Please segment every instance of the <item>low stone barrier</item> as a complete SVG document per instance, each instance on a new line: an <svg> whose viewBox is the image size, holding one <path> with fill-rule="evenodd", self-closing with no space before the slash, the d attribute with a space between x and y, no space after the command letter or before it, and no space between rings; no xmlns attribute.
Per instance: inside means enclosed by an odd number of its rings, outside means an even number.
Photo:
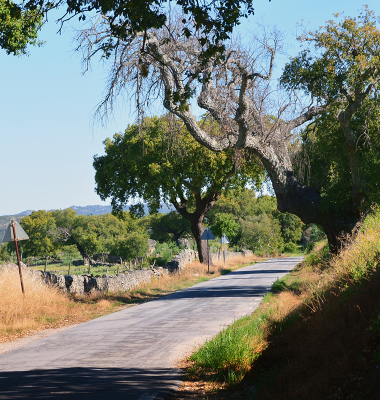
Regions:
<svg viewBox="0 0 380 400"><path fill-rule="evenodd" d="M191 249L186 249L181 251L176 255L172 261L168 262L166 266L164 267L166 268L171 272L177 271L180 272L190 263L194 261L198 256L198 252Z"/></svg>
<svg viewBox="0 0 380 400"><path fill-rule="evenodd" d="M88 275L61 275L48 272L36 271L23 266L22 273L37 282L43 282L47 284L55 286L67 292L74 294L82 294L94 292L111 292L115 293L128 291L145 283L150 283L153 277L161 277L168 271L161 267L131 271L123 274L98 276ZM0 272L6 269L14 269L19 268L14 264L0 265Z"/></svg>
<svg viewBox="0 0 380 400"><path fill-rule="evenodd" d="M198 256L198 252L190 249L186 249L178 253L173 260L168 263L165 267L158 267L144 268L140 270L134 270L119 274L113 275L94 276L86 274L82 275L62 275L30 269L23 264L22 271L24 275L27 275L36 282L43 282L47 284L55 286L67 292L74 294L84 294L94 292L110 292L114 293L123 292L133 289L143 284L151 282L153 277L158 278L168 273L178 272L179 273L183 271L189 263L193 262ZM239 256L248 256L254 254L249 250L242 250L238 252L226 251L226 258L228 259ZM216 253L210 253L212 260L217 261L223 261L223 251ZM7 264L5 265L0 265L0 273L6 269L17 269L18 267L14 264Z"/></svg>
<svg viewBox="0 0 380 400"><path fill-rule="evenodd" d="M242 257L240 256L246 257L254 255L252 254L254 253L250 250L247 250L243 249L237 252L226 251L226 260L229 259L236 257ZM210 253L210 255L213 261L224 261L224 255L223 250L221 250L223 251Z"/></svg>

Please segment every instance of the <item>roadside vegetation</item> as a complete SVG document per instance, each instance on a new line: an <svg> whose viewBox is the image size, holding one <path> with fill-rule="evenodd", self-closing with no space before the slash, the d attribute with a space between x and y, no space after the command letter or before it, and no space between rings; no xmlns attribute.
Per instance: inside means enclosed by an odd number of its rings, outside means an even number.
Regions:
<svg viewBox="0 0 380 400"><path fill-rule="evenodd" d="M191 230L191 224L175 210L167 214L159 213L145 215L137 205L130 211L99 215L78 215L71 209L48 211L40 210L22 218L19 222L31 239L18 243L22 260L29 268L50 271L54 273L77 275L83 274L104 275L116 274L125 270L138 269L152 265L163 266L185 247L180 240L185 240L188 248L198 250L199 246ZM268 195L256 196L254 191L242 188L237 188L221 195L213 207L205 214L204 225L210 227L217 240L210 241L211 253L220 251L219 238L225 233L230 241L229 250L236 251L243 249L252 250L257 257L296 254L305 250L306 246L301 243L313 243L325 234L315 225L304 225L297 216L277 211L276 199ZM14 243L7 243L0 246L0 264L16 260ZM152 248L149 244L149 239L156 242Z"/></svg>
<svg viewBox="0 0 380 400"><path fill-rule="evenodd" d="M331 257L326 241L318 242L300 265L291 273L274 283L271 292L266 295L261 305L252 315L239 320L203 346L191 356L187 364L188 380L175 398L198 398L307 399L371 399L380 398L379 371L380 351L380 213L378 209L369 216L355 239L351 239L345 249L336 257Z"/></svg>
<svg viewBox="0 0 380 400"><path fill-rule="evenodd" d="M72 296L53 287L48 286L41 282L36 282L24 271L25 300L22 295L19 276L16 268L0 272L1 276L0 283L0 342L12 340L35 333L37 331L49 328L56 328L81 322L136 304L160 297L231 271L240 267L251 264L260 259L255 256L250 257L237 257L227 261L226 265L218 263L210 267L210 274L207 273L207 265L196 262L189 265L182 274L171 274L155 280L131 291L120 293L102 293L80 296Z"/></svg>

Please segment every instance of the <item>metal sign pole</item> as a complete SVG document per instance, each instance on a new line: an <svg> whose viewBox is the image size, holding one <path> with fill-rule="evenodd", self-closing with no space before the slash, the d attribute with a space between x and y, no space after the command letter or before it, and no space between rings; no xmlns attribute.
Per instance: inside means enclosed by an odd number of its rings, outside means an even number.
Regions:
<svg viewBox="0 0 380 400"><path fill-rule="evenodd" d="M209 249L208 236L207 238L207 248L208 262L208 274L209 272L209 262L210 258L209 253Z"/></svg>
<svg viewBox="0 0 380 400"><path fill-rule="evenodd" d="M201 240L206 240L207 242L207 250L208 268L208 274L209 272L210 258L209 245L209 241L208 243L209 238L211 240L215 239L215 238L209 227L206 227L206 228L203 233L201 237Z"/></svg>
<svg viewBox="0 0 380 400"><path fill-rule="evenodd" d="M225 249L226 244L224 242L224 265L226 265L226 247Z"/></svg>
<svg viewBox="0 0 380 400"><path fill-rule="evenodd" d="M19 254L17 238L15 226L13 219L12 221L12 227L14 236L14 240L15 244L17 257L18 263L19 273L21 285L22 290L24 298L25 298L25 294L23 282L21 266L20 258Z"/></svg>

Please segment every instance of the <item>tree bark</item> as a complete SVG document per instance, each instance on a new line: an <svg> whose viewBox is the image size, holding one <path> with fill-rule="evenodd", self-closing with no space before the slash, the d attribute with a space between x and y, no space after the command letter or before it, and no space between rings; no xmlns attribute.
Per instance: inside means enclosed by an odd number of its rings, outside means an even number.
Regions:
<svg viewBox="0 0 380 400"><path fill-rule="evenodd" d="M208 254L207 249L207 241L205 240L201 240L201 237L205 229L203 225L201 220L203 220L204 214L201 219L200 217L197 222L196 218L192 223L191 228L191 230L193 235L196 242L198 253L199 261L202 263L206 263L208 262L207 257Z"/></svg>
<svg viewBox="0 0 380 400"><path fill-rule="evenodd" d="M201 240L201 237L205 229L203 225L203 220L206 213L208 211L211 209L220 196L221 193L211 192L202 199L201 194L196 192L195 196L196 210L192 213L187 212L187 201L183 198L179 204L176 200L171 201L173 205L180 214L181 216L190 221L191 225L191 230L197 245L198 255L200 263L207 263L208 261L207 243L206 240ZM210 257L210 264L212 261Z"/></svg>
<svg viewBox="0 0 380 400"><path fill-rule="evenodd" d="M364 220L365 216L356 211L352 204L346 204L345 211L335 212L322 212L320 206L321 195L317 188L309 187L301 184L290 171L288 175L288 181L285 190L275 190L277 201L278 210L282 212L288 212L297 215L305 224L315 223L321 226L327 237L331 254L337 254L343 246L347 236L352 234Z"/></svg>
<svg viewBox="0 0 380 400"><path fill-rule="evenodd" d="M90 258L86 251L84 249L76 240L72 235L71 238L73 242L77 248L79 252L83 258L84 267L85 266L89 266L90 264Z"/></svg>

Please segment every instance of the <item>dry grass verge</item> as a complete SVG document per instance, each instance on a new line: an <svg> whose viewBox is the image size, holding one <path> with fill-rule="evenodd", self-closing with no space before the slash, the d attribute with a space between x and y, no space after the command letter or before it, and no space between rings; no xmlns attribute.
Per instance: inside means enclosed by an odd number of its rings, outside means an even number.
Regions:
<svg viewBox="0 0 380 400"><path fill-rule="evenodd" d="M130 292L120 293L104 293L73 297L53 287L48 287L44 283L35 281L30 274L24 273L23 277L26 295L24 300L21 290L19 276L16 269L11 269L1 272L0 287L0 342L8 341L32 334L43 329L56 328L83 322L104 314L116 311L123 307L149 300L162 296L211 278L256 261L258 257L239 257L228 261L226 266L220 264L210 267L211 274L207 274L207 266L196 262L191 264L180 274L173 274L165 276Z"/></svg>
<svg viewBox="0 0 380 400"><path fill-rule="evenodd" d="M59 327L84 321L106 312L112 308L111 302L105 299L86 303L76 301L53 287L49 287L41 282L37 282L28 274L24 274L23 278L26 295L24 300L21 290L19 277L17 269L10 269L1 273L0 286L0 342L11 340L30 334L42 329Z"/></svg>

